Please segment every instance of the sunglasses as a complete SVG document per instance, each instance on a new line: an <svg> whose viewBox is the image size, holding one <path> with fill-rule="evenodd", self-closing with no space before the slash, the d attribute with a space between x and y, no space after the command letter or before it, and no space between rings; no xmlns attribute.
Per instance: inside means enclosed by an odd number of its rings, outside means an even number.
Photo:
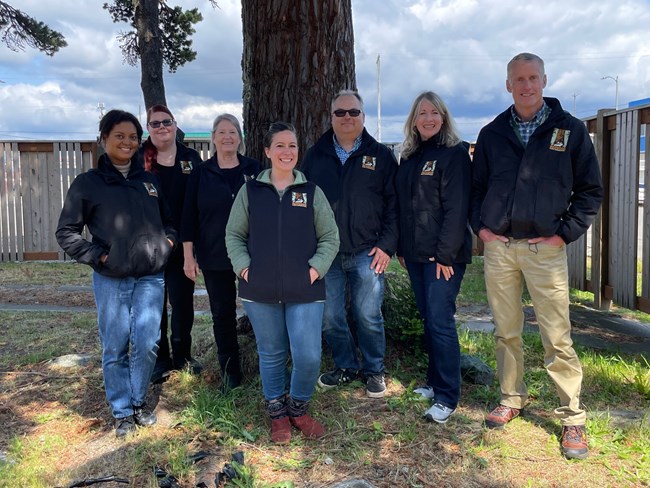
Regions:
<svg viewBox="0 0 650 488"><path fill-rule="evenodd" d="M147 124L152 128L156 129L160 127L161 125L165 127L169 127L174 123L174 119L165 119L161 121L152 121Z"/></svg>
<svg viewBox="0 0 650 488"><path fill-rule="evenodd" d="M333 112L334 116L341 118L348 114L352 117L358 117L362 112L361 110L357 109L351 109L347 110L343 109L338 109Z"/></svg>

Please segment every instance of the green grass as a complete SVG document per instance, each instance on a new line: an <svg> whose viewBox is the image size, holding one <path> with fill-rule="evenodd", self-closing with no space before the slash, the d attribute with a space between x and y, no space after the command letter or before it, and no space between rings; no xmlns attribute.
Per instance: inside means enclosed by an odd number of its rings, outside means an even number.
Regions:
<svg viewBox="0 0 650 488"><path fill-rule="evenodd" d="M389 339L386 359L389 391L385 400L367 400L361 382L337 390L315 393L311 412L325 424L329 435L316 442L305 440L297 432L287 447L271 444L268 421L264 412L253 333L240 334L246 381L242 387L223 395L218 389L219 377L209 316L197 317L193 334L195 351L207 370L200 378L185 372L174 374L162 389L159 407L167 410L171 420L151 429L142 429L123 442L115 441L103 393L99 363L71 371L51 371L43 361L69 352L99 353L94 314L60 314L0 312L0 421L6 427L0 435L0 451L6 452L6 461L0 461L0 487L67 486L72 480L114 473L131 479L131 486L156 487L153 466L158 466L179 479L181 486L193 486L203 467L190 461L189 455L203 449L213 453L218 471L235 451L245 451L245 465L234 467L240 475L226 486L273 488L310 485L328 486L345 479L365 478L379 488L398 486L502 487L509 486L650 487L650 367L644 356L613 353L575 346L584 370L582 400L587 412L591 456L583 462L567 462L558 451L559 422L551 415L559 400L543 365L543 349L538 334L525 333L525 379L532 397L526 411L501 433L482 428L483 415L500 400L497 383L487 386L464 383L459 410L445 426L425 423L420 416L429 405L411 391L425 379L427 359L419 344L421 326L409 297L409 286L392 286L391 323L387 325ZM494 369L494 340L490 334L460 330L461 351L478 357ZM480 260L468 268L461 292L461 306L484 307L486 303ZM613 411L647 412L643 418L622 422ZM405 272L392 266L388 281L404 280ZM332 365L327 349L323 357L323 370ZM34 268L29 276L42 274Z"/></svg>

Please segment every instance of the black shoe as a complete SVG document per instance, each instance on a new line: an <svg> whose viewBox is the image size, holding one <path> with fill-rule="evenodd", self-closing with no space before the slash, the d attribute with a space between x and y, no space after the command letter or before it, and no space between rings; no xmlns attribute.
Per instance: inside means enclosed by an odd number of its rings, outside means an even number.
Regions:
<svg viewBox="0 0 650 488"><path fill-rule="evenodd" d="M367 375L366 381L367 391L367 396L371 398L383 398L385 394L386 387L385 383L384 374Z"/></svg>
<svg viewBox="0 0 650 488"><path fill-rule="evenodd" d="M241 385L241 375L232 374L227 372L224 377L220 388L222 392L226 393L228 391L238 387Z"/></svg>
<svg viewBox="0 0 650 488"><path fill-rule="evenodd" d="M329 389L349 383L357 379L357 373L353 370L337 368L333 371L322 374L318 379L318 385L324 389Z"/></svg>
<svg viewBox="0 0 650 488"><path fill-rule="evenodd" d="M136 427L133 415L128 417L115 419L115 434L117 438L121 438L125 437L129 433L135 431Z"/></svg>
<svg viewBox="0 0 650 488"><path fill-rule="evenodd" d="M170 359L161 359L157 360L152 373L151 380L151 384L157 384L165 382L169 378L172 367Z"/></svg>
<svg viewBox="0 0 650 488"><path fill-rule="evenodd" d="M155 414L146 407L146 405L143 405L139 407L134 406L134 410L133 421L139 426L150 426L156 424L157 418Z"/></svg>
<svg viewBox="0 0 650 488"><path fill-rule="evenodd" d="M183 370L187 368L191 374L195 375L199 375L203 370L203 366L195 359L190 357L177 363L175 361L174 369L179 370Z"/></svg>

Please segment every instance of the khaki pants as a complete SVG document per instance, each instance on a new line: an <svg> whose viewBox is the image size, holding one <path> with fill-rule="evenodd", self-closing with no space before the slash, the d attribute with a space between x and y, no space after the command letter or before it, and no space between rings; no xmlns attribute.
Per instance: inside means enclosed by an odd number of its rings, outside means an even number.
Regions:
<svg viewBox="0 0 650 488"><path fill-rule="evenodd" d="M572 346L570 331L567 257L565 245L559 248L541 244L528 244L527 240L511 240L507 243L497 240L484 244L484 267L488 301L493 314L495 325L496 355L501 394L501 404L520 409L524 407L529 396L523 378L524 368L522 333L524 321L521 298L524 280L532 299L545 352L544 365L555 386L560 399L560 407L553 411L563 425L585 425L586 413L580 407L580 396L582 373L580 362Z"/></svg>

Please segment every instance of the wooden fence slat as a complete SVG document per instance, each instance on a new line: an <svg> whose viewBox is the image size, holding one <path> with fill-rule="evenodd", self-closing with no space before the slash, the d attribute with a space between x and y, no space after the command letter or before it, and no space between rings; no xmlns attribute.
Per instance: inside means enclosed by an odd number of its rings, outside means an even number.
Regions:
<svg viewBox="0 0 650 488"><path fill-rule="evenodd" d="M648 159L650 152L650 124L645 124L644 168L643 183L644 181L644 198L642 210L643 214L642 223L642 255L641 259L642 267L641 280L642 278L641 296L646 299L650 299L650 206L650 165Z"/></svg>
<svg viewBox="0 0 650 488"><path fill-rule="evenodd" d="M620 254L620 240L614 237L620 235L620 220L616 214L616 209L619 208L620 176L620 170L619 137L620 131L615 131L611 133L612 140L611 151L611 174L610 213L609 217L611 224L608 239L610 243L610 252L608 261L610 270L614 270L618 269L618 262ZM618 280L619 274L613 273L610 277L610 283L613 287L615 292L619 288L619 284ZM618 121L619 116L615 117ZM616 300L617 296L612 298Z"/></svg>
<svg viewBox="0 0 650 488"><path fill-rule="evenodd" d="M0 182L0 255L3 261L8 261L10 256L9 239L12 234L9 227L8 212L8 186L9 170L11 155L11 143L2 143L0 146L0 170L2 173L2 179Z"/></svg>

